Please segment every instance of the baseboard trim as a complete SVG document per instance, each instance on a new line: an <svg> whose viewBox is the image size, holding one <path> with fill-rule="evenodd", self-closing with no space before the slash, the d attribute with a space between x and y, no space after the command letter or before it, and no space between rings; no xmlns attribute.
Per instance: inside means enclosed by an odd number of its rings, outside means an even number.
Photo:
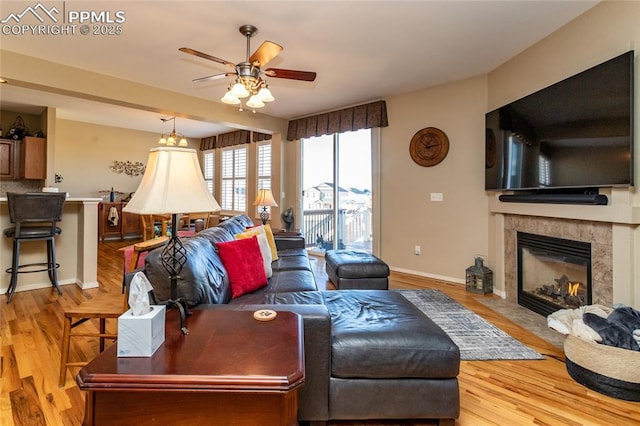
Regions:
<svg viewBox="0 0 640 426"><path fill-rule="evenodd" d="M401 268L390 266L390 270L396 272L409 274L434 279L465 285L466 283L464 279L457 278L439 275L424 272Z"/></svg>
<svg viewBox="0 0 640 426"><path fill-rule="evenodd" d="M445 281L457 284L466 285L466 281L462 279L439 275L401 268L394 267L390 266L390 270L395 272L408 274L417 276ZM506 292L503 290L499 290L494 288L492 293L498 296L502 299L506 299Z"/></svg>
<svg viewBox="0 0 640 426"><path fill-rule="evenodd" d="M19 280L15 290L16 293L26 291L28 291L49 288L54 288L49 280L37 283L25 284L21 284ZM66 279L64 280L58 280L58 286L62 287L63 286L72 284L76 284L76 279ZM6 294L8 287L0 287L0 295Z"/></svg>

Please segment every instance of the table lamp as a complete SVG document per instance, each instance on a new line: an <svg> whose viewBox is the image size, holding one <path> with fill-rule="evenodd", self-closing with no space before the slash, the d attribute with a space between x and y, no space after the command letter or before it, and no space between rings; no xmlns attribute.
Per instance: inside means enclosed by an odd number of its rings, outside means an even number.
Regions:
<svg viewBox="0 0 640 426"><path fill-rule="evenodd" d="M265 225L269 219L269 211L267 210L267 206L274 207L278 206L273 197L272 193L270 189L259 189L258 194L253 204L255 206L263 206L263 210L260 213L260 217L262 221L263 225Z"/></svg>
<svg viewBox="0 0 640 426"><path fill-rule="evenodd" d="M168 306L178 308L180 312L182 333L187 335L186 318L190 314L185 300L177 297L177 280L187 258L186 250L178 236L178 214L183 213L208 211L213 212L222 209L209 191L205 183L195 150L175 147L158 147L150 150L145 172L139 186L131 199L123 209L124 212L139 214L171 214L172 220L171 237L161 253L161 262L169 274L171 289L171 299L166 302Z"/></svg>

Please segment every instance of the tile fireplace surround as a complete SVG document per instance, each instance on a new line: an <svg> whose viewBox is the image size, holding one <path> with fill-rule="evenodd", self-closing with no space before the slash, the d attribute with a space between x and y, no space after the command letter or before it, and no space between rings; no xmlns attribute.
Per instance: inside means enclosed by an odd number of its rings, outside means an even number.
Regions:
<svg viewBox="0 0 640 426"><path fill-rule="evenodd" d="M640 220L640 207L631 206L624 194L607 194L610 202L608 206L511 203L500 202L496 196L489 199L489 230L490 236L489 253L493 261L489 265L494 271L494 292L510 302L517 303L517 240L516 235L518 231L547 236L591 243L592 255L592 303L610 306L615 303L623 303L638 308L640 304L640 256L633 254L640 252L639 230Z"/></svg>
<svg viewBox="0 0 640 426"><path fill-rule="evenodd" d="M505 242L505 252L514 254L505 257L505 280L507 301L517 303L517 253L516 232L522 232L591 243L592 279L592 303L611 306L613 289L612 282L612 225L609 223L526 216L512 215L506 215L504 228Z"/></svg>

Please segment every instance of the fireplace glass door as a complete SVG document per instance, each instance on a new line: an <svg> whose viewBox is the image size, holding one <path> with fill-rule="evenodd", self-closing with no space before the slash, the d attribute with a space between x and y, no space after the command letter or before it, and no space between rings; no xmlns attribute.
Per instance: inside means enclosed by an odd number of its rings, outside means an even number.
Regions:
<svg viewBox="0 0 640 426"><path fill-rule="evenodd" d="M584 305L591 304L591 244L583 242L562 239L518 232L518 303L532 310L545 316L560 309L574 309Z"/></svg>

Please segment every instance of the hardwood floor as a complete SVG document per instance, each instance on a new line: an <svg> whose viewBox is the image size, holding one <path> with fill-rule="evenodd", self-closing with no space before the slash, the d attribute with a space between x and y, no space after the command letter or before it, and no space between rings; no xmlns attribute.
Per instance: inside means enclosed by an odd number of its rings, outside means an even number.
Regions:
<svg viewBox="0 0 640 426"><path fill-rule="evenodd" d="M564 366L562 350L531 333L490 309L478 301L479 295L467 293L461 285L393 272L391 279L391 288L438 288L522 342L546 356L543 361L462 361L460 377L461 414L456 425L640 425L640 403L625 402L601 395L578 384L569 377ZM123 262L122 253L117 250L131 242L99 242L99 259L98 278L101 288L82 291L75 285L64 286L62 297L50 288L16 293L11 304L6 305L6 296L0 296L0 425L63 425L76 426L81 424L84 411L84 394L77 387L70 372L63 388L57 386L62 328L62 313L64 308L74 306L87 299L97 298L106 293L120 293ZM98 339L76 339L71 344L71 358L78 360L89 360L98 354ZM331 425L429 425L434 423L427 421L374 421L354 422L331 422ZM311 257L321 287L327 286L323 259ZM80 326L96 328L95 323ZM78 369L72 369L74 376Z"/></svg>

